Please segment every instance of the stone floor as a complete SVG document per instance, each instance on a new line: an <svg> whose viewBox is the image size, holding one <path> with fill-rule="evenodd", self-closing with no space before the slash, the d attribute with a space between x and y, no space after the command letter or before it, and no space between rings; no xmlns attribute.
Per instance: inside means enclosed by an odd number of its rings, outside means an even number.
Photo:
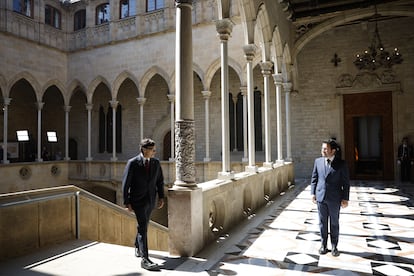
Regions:
<svg viewBox="0 0 414 276"><path fill-rule="evenodd" d="M320 243L318 232L316 205L311 202L308 181L297 181L296 186L271 202L240 225L235 230L225 234L194 257L190 258L181 258L170 256L165 252L150 251L151 259L162 266L159 272L149 272L140 268L139 261L133 255L133 248L86 241L73 241L26 256L0 263L0 275L31 275L35 276L58 275L122 275L127 276L150 275L307 275L323 274L328 275L414 275L414 184L389 182L357 181L352 182L349 206L341 211L340 241L338 245L341 255L335 258L329 253L325 255L318 255Z"/></svg>

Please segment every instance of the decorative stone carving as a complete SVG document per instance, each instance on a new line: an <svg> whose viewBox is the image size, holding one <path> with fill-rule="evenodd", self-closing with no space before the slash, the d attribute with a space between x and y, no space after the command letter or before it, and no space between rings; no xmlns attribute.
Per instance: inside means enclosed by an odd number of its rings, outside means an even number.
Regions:
<svg viewBox="0 0 414 276"><path fill-rule="evenodd" d="M54 164L51 168L51 175L54 176L58 176L60 174L60 170L59 166L55 165Z"/></svg>
<svg viewBox="0 0 414 276"><path fill-rule="evenodd" d="M381 81L381 82L385 84L394 83L396 82L396 76L395 72L390 69L389 70L385 70L382 72Z"/></svg>
<svg viewBox="0 0 414 276"><path fill-rule="evenodd" d="M353 77L349 74L342 74L338 79L337 87L339 88L348 87L352 87L353 81Z"/></svg>
<svg viewBox="0 0 414 276"><path fill-rule="evenodd" d="M194 120L182 120L175 122L175 142L176 164L176 176L177 178L175 184L179 186L191 186L195 185L195 169L194 165L195 159L195 147L194 143L195 139L194 130Z"/></svg>
<svg viewBox="0 0 414 276"><path fill-rule="evenodd" d="M19 171L19 174L22 179L26 180L30 178L32 173L31 168L26 166L22 167Z"/></svg>

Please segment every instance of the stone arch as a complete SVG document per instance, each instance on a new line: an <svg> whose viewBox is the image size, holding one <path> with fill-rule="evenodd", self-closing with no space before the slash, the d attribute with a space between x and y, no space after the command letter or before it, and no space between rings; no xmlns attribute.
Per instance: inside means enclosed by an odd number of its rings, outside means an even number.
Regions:
<svg viewBox="0 0 414 276"><path fill-rule="evenodd" d="M112 94L112 98L115 99L116 99L121 85L126 79L130 79L135 85L137 88L138 90L138 81L133 74L128 71L122 71L116 78L113 83Z"/></svg>
<svg viewBox="0 0 414 276"><path fill-rule="evenodd" d="M35 92L37 102L41 100L40 90L41 92L40 85L33 75L26 71L23 72L19 73L16 75L11 79L7 88L7 91L10 91L14 84L18 82L19 80L24 79L29 83L34 90Z"/></svg>
<svg viewBox="0 0 414 276"><path fill-rule="evenodd" d="M272 35L270 27L269 29L270 23L267 10L265 5L263 4L259 6L257 17L256 23L257 21L256 28L256 36L259 40L259 45L261 45L262 51L261 50L262 61L265 61L270 60L270 46L269 42L271 42L272 36ZM257 40L256 43L257 45Z"/></svg>
<svg viewBox="0 0 414 276"><path fill-rule="evenodd" d="M43 88L42 89L42 99L48 88L50 88L52 86L56 86L58 89L64 101L64 105L68 104L67 103L64 95L65 95L64 91L64 86L59 80L55 79L54 80L50 80L44 84Z"/></svg>
<svg viewBox="0 0 414 276"><path fill-rule="evenodd" d="M301 50L312 40L316 37L325 32L337 26L360 19L375 15L374 14L374 10L370 8L369 9L363 10L345 12L339 16L325 21L318 25L301 36L296 42L292 50L293 57L296 57ZM391 8L387 6L381 7L380 5L377 10L379 15L388 16L405 16L414 17L414 8L400 7L393 7Z"/></svg>
<svg viewBox="0 0 414 276"><path fill-rule="evenodd" d="M230 18L230 0L217 0L218 12L218 19Z"/></svg>
<svg viewBox="0 0 414 276"><path fill-rule="evenodd" d="M87 93L87 95L88 103L92 103L92 101L93 95L95 91L99 84L103 83L104 84L110 89L111 89L111 86L107 80L102 76L98 76L91 82L86 93Z"/></svg>
<svg viewBox="0 0 414 276"><path fill-rule="evenodd" d="M67 97L67 101L65 98L65 102L66 102L69 104L72 97L75 92L76 92L78 88L85 96L87 99L87 90L83 83L76 79L74 79L68 86L67 91L68 89L68 93L65 93L65 97Z"/></svg>
<svg viewBox="0 0 414 276"><path fill-rule="evenodd" d="M2 74L0 74L0 89L2 93L2 95L5 99L6 98L9 92L7 91L6 90L7 83L6 80Z"/></svg>
<svg viewBox="0 0 414 276"><path fill-rule="evenodd" d="M164 147L163 143L164 137L170 130L171 132L171 121L170 117L164 117L159 121L157 122L156 127L153 132L153 138L157 143L157 150L160 154L164 151ZM174 135L173 130L172 131L171 135ZM159 155L160 159L162 158Z"/></svg>
<svg viewBox="0 0 414 276"><path fill-rule="evenodd" d="M152 66L143 76L139 84L138 89L139 93L139 97L144 97L146 88L151 79L157 74L161 76L165 81L167 84L169 91L171 91L171 85L170 78L166 72L161 68L158 66Z"/></svg>
<svg viewBox="0 0 414 276"><path fill-rule="evenodd" d="M254 31L256 19L256 9L254 1L244 0L239 1L241 2L239 6L240 11L241 23L243 30L244 34L245 44L252 44L254 41Z"/></svg>
<svg viewBox="0 0 414 276"><path fill-rule="evenodd" d="M274 65L274 72L276 73L280 73L282 69L281 70L284 61L283 58L283 53L284 49L279 29L278 27L275 27L273 31L272 40L272 58Z"/></svg>
<svg viewBox="0 0 414 276"><path fill-rule="evenodd" d="M220 62L221 62L220 58L219 58L215 60L214 60L209 67L206 72L205 77L205 89L208 90L210 89L212 79L221 66ZM243 70L241 66L233 59L229 57L228 62L229 66L236 72L242 84L245 80L245 76L243 74Z"/></svg>

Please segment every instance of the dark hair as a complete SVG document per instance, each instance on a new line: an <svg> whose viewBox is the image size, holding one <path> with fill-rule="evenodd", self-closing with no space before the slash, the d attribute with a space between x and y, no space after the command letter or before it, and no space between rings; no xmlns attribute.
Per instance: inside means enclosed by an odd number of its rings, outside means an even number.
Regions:
<svg viewBox="0 0 414 276"><path fill-rule="evenodd" d="M341 150L340 146L336 141L336 139L332 138L324 141L322 142L330 145L331 150L335 150L335 156L340 157L341 157Z"/></svg>
<svg viewBox="0 0 414 276"><path fill-rule="evenodd" d="M145 138L141 140L140 144L141 148L141 150L142 152L142 148L149 148L155 146L155 141L149 138Z"/></svg>

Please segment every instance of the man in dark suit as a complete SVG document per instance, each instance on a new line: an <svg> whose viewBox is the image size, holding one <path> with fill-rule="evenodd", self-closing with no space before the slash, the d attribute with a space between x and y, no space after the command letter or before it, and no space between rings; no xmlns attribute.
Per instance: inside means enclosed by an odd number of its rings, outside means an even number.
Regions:
<svg viewBox="0 0 414 276"><path fill-rule="evenodd" d="M402 182L411 180L411 173L410 175L411 170L411 166L413 162L413 149L411 145L409 145L408 141L408 137L404 137L402 140L402 144L398 146L398 165L400 165L401 176L401 180Z"/></svg>
<svg viewBox="0 0 414 276"><path fill-rule="evenodd" d="M340 256L337 247L339 236L339 219L340 207L344 208L348 206L350 186L349 181L349 172L345 161L340 159L339 151L339 147L334 140L323 141L321 150L322 156L315 160L311 180L311 193L313 202L317 204L318 209L320 233L321 237L321 246L319 250L320 255L328 252L327 248L328 230L328 220L330 227L330 236L332 248L331 252L333 256Z"/></svg>
<svg viewBox="0 0 414 276"><path fill-rule="evenodd" d="M128 208L129 211L134 211L138 223L137 230L137 234L135 242L135 255L142 258L141 267L148 270L159 270L159 266L149 259L148 250L147 231L151 213L155 206L156 198L158 193L158 209L162 208L164 204L164 182L162 170L159 160L154 157L156 150L155 143L152 139L146 138L140 142L141 153L127 162L123 176L122 185L124 205Z"/></svg>

